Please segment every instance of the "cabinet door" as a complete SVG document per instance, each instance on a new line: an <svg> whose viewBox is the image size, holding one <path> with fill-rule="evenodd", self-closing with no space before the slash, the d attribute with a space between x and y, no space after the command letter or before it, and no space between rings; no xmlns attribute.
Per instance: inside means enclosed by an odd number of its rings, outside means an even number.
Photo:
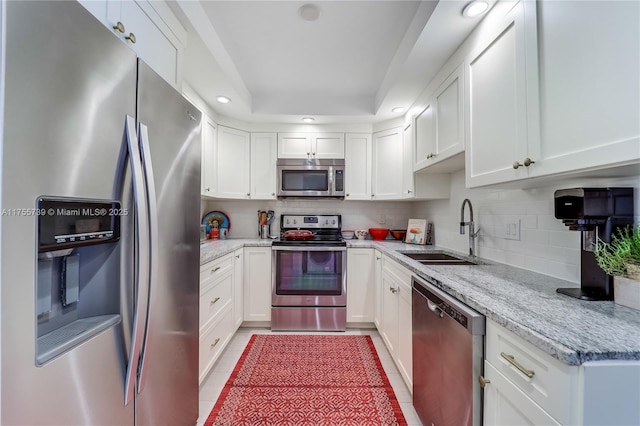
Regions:
<svg viewBox="0 0 640 426"><path fill-rule="evenodd" d="M414 198L415 194L414 171L413 173L414 156L412 126L409 125L404 128L402 135L402 187L401 192L402 198Z"/></svg>
<svg viewBox="0 0 640 426"><path fill-rule="evenodd" d="M272 200L276 198L277 137L276 133L251 133L251 167L250 171L251 189L251 199Z"/></svg>
<svg viewBox="0 0 640 426"><path fill-rule="evenodd" d="M123 1L115 0L80 0L81 4L136 52L138 56L175 88L180 89L182 80L182 57L187 36L186 31L167 5L163 2L138 0L134 1L128 0Z"/></svg>
<svg viewBox="0 0 640 426"><path fill-rule="evenodd" d="M528 144L539 142L528 139L538 127L537 116L537 91L528 90L528 83L532 86L537 82L537 50L531 52L525 38L524 6L521 1L509 11L496 25L491 27L493 32L485 36L471 52L467 60L467 86L469 90L469 97L466 130L467 134L466 165L467 186L475 186L520 179L528 177L528 167L520 167L514 170L514 162L525 163L524 159L528 157ZM535 26L532 34L535 38ZM531 120L527 120L530 113Z"/></svg>
<svg viewBox="0 0 640 426"><path fill-rule="evenodd" d="M382 327L382 260L382 253L375 249L375 267L375 275L374 279L375 283L375 294L374 317L374 324L379 331Z"/></svg>
<svg viewBox="0 0 640 426"><path fill-rule="evenodd" d="M244 316L243 315L243 249L239 249L234 252L234 265L233 298L233 304L234 332L242 324Z"/></svg>
<svg viewBox="0 0 640 426"><path fill-rule="evenodd" d="M541 143L539 157L530 171L536 175L545 175L605 166L613 166L640 161L640 103L638 99L640 88L640 34L640 2L556 2L538 2L538 19L540 66Z"/></svg>
<svg viewBox="0 0 640 426"><path fill-rule="evenodd" d="M530 399L517 387L494 368L491 363L485 361L484 366L484 377L491 382L484 386L484 399L483 422L486 425L559 425L559 423L538 405Z"/></svg>
<svg viewBox="0 0 640 426"><path fill-rule="evenodd" d="M384 342L393 358L395 359L397 355L398 333L398 300L397 293L399 285L395 276L383 268L382 273L382 288L381 325L379 331Z"/></svg>
<svg viewBox="0 0 640 426"><path fill-rule="evenodd" d="M432 163L431 159L436 153L436 129L435 110L431 102L415 118L415 152L416 156L414 169L417 170L423 169Z"/></svg>
<svg viewBox="0 0 640 426"><path fill-rule="evenodd" d="M202 189L201 194L205 196L215 196L217 193L217 179L216 172L217 132L216 125L209 117L205 115L202 121L202 151L201 174L201 187Z"/></svg>
<svg viewBox="0 0 640 426"><path fill-rule="evenodd" d="M181 86L182 78L180 74L183 49L183 44L176 35L175 27L181 26L175 17L171 13L167 6L160 2L138 1L122 1L114 4L119 3L121 14L121 20L126 27L125 36L126 41L130 42L132 47L139 57L144 61L162 77L178 90ZM171 28L165 23L171 20L174 24ZM163 12L163 16L159 15L157 7Z"/></svg>
<svg viewBox="0 0 640 426"><path fill-rule="evenodd" d="M244 252L243 272L244 292L244 321L271 321L271 315L272 261L270 247L245 247Z"/></svg>
<svg viewBox="0 0 640 426"><path fill-rule="evenodd" d="M218 197L223 198L246 199L250 197L250 136L248 132L222 126L218 126L217 136L218 154L216 160L217 167Z"/></svg>
<svg viewBox="0 0 640 426"><path fill-rule="evenodd" d="M399 371L411 393L413 388L412 363L412 298L410 278L408 282L404 282L399 286L398 299L398 353L397 358Z"/></svg>
<svg viewBox="0 0 640 426"><path fill-rule="evenodd" d="M374 249L364 248L355 248L347 250L347 322L373 322L373 315L375 295L375 262Z"/></svg>
<svg viewBox="0 0 640 426"><path fill-rule="evenodd" d="M437 131L436 146L436 155L432 159L432 163L437 163L463 151L464 147L463 92L463 76L464 68L461 64L443 83L436 91L435 97L436 111L436 127Z"/></svg>
<svg viewBox="0 0 640 426"><path fill-rule="evenodd" d="M347 134L345 144L345 200L371 200L371 176L372 154L372 142L371 135L367 134Z"/></svg>
<svg viewBox="0 0 640 426"><path fill-rule="evenodd" d="M280 158L304 158L302 159L310 158L312 153L311 146L311 136L308 134L280 133L278 136L278 149L277 157Z"/></svg>
<svg viewBox="0 0 640 426"><path fill-rule="evenodd" d="M312 158L327 159L345 159L345 139L344 134L322 134L312 135L311 144L312 149L311 154Z"/></svg>
<svg viewBox="0 0 640 426"><path fill-rule="evenodd" d="M372 173L373 177L372 186L372 197L374 200L395 199L401 198L402 184L402 173L401 169L403 164L402 143L403 127L397 128L373 134L373 162Z"/></svg>

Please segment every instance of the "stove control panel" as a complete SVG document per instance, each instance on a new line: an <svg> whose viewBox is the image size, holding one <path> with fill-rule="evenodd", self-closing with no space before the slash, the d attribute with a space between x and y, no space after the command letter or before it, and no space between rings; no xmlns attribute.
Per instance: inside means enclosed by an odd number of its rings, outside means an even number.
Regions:
<svg viewBox="0 0 640 426"><path fill-rule="evenodd" d="M287 215L285 214L281 216L281 228L317 229L341 229L341 215Z"/></svg>

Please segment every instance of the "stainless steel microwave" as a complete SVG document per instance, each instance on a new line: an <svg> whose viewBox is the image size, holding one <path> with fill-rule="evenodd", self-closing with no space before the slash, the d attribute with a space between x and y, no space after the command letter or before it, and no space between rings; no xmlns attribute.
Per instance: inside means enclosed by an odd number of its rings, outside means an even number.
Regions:
<svg viewBox="0 0 640 426"><path fill-rule="evenodd" d="M328 197L343 198L345 195L344 181L345 163L344 159L279 159L277 162L277 197Z"/></svg>

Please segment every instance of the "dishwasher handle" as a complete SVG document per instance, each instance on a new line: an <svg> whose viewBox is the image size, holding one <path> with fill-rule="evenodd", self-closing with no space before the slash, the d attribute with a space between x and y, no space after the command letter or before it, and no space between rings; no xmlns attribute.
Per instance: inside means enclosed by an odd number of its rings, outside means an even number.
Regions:
<svg viewBox="0 0 640 426"><path fill-rule="evenodd" d="M437 304L426 298L428 309L440 318L443 318L444 314L444 312L439 308Z"/></svg>

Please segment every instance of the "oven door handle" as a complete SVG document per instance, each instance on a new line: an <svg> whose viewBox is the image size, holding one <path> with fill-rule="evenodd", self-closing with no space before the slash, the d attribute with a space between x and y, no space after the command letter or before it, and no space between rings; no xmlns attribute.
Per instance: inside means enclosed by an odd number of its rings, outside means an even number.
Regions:
<svg viewBox="0 0 640 426"><path fill-rule="evenodd" d="M290 251L299 252L303 251L322 252L339 252L346 251L346 247L342 246L313 246L301 245L299 246L272 246L272 250L281 251Z"/></svg>

